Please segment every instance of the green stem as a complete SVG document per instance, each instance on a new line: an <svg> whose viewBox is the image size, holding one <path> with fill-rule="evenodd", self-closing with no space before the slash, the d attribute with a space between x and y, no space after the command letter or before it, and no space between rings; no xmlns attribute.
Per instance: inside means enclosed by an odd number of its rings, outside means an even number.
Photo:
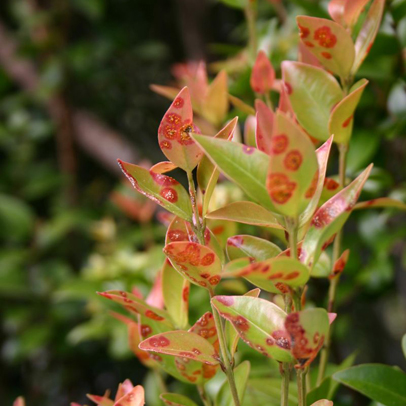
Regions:
<svg viewBox="0 0 406 406"><path fill-rule="evenodd" d="M256 18L255 1L248 1L246 6L244 10L245 12L245 16L247 21L249 37L249 47L252 59L254 61L256 57L257 53L257 43L256 22Z"/></svg>
<svg viewBox="0 0 406 406"><path fill-rule="evenodd" d="M306 372L307 371L298 369L297 372L297 376L298 396L298 406L306 406L306 383L305 378Z"/></svg>
<svg viewBox="0 0 406 406"><path fill-rule="evenodd" d="M198 391L203 404L205 405L203 406L212 406L212 403L210 399L207 395L204 385L198 385Z"/></svg>
<svg viewBox="0 0 406 406"><path fill-rule="evenodd" d="M191 203L193 211L193 218L192 227L198 239L200 244L205 245L204 232L203 226L201 222L197 204L197 197L195 185L192 172L187 171L187 175L189 186L189 191Z"/></svg>
<svg viewBox="0 0 406 406"><path fill-rule="evenodd" d="M235 406L240 406L240 403L236 386L234 377L233 368L229 355L227 347L226 339L222 322L218 313L217 310L211 302L212 310L217 331L219 338L219 340L221 355L223 371L225 372L228 381ZM213 296L213 292L210 292L211 300Z"/></svg>
<svg viewBox="0 0 406 406"><path fill-rule="evenodd" d="M333 326L331 325L325 339L323 348L321 352L319 366L319 371L317 381L317 386L319 386L324 378L326 367L328 362ZM341 187L345 187L346 183L346 162L348 146L340 143L339 148L339 183ZM328 306L327 308L328 312L333 312L335 305L336 294L340 276L339 275L330 280L328 296ZM342 230L340 230L335 239L333 247L332 267L341 255Z"/></svg>

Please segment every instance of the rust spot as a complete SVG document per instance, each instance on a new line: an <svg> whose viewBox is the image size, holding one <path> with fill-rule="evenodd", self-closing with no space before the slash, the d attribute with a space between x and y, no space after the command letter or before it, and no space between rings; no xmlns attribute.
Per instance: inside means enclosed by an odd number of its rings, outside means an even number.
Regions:
<svg viewBox="0 0 406 406"><path fill-rule="evenodd" d="M145 316L149 318L157 321L161 321L165 319L154 312L150 310L148 310L145 312Z"/></svg>
<svg viewBox="0 0 406 406"><path fill-rule="evenodd" d="M178 108L182 108L184 104L184 99L180 97L178 97L174 100L173 105L173 107Z"/></svg>
<svg viewBox="0 0 406 406"><path fill-rule="evenodd" d="M221 279L220 275L214 275L216 276L212 276L209 280L210 285L215 286L213 285L217 285L220 281Z"/></svg>
<svg viewBox="0 0 406 406"><path fill-rule="evenodd" d="M289 350L291 347L289 334L285 331L281 330L277 330L270 335L274 338L274 342L278 347Z"/></svg>
<svg viewBox="0 0 406 406"><path fill-rule="evenodd" d="M288 146L289 141L287 136L284 134L279 134L281 135L276 135L271 138L271 150L273 154L280 154L284 152Z"/></svg>
<svg viewBox="0 0 406 406"><path fill-rule="evenodd" d="M300 38L305 39L303 38L307 38L310 34L310 29L301 25L298 25Z"/></svg>
<svg viewBox="0 0 406 406"><path fill-rule="evenodd" d="M160 195L166 200L172 203L173 203L177 202L178 198L177 192L173 188L165 187L160 191Z"/></svg>
<svg viewBox="0 0 406 406"><path fill-rule="evenodd" d="M305 194L305 196L307 199L311 199L314 195L316 191L318 182L319 172L317 169L311 183Z"/></svg>
<svg viewBox="0 0 406 406"><path fill-rule="evenodd" d="M213 253L209 253L202 257L200 264L203 266L208 266L214 263L215 259L215 255Z"/></svg>
<svg viewBox="0 0 406 406"><path fill-rule="evenodd" d="M152 332L152 328L150 326L146 325L141 325L140 329L141 335L144 338L149 336Z"/></svg>
<svg viewBox="0 0 406 406"><path fill-rule="evenodd" d="M168 176L150 171L150 174L156 184L163 186L172 186L179 185L179 182L175 180L175 179Z"/></svg>
<svg viewBox="0 0 406 406"><path fill-rule="evenodd" d="M292 94L293 93L293 89L290 83L285 81L284 84L285 89L288 95Z"/></svg>
<svg viewBox="0 0 406 406"><path fill-rule="evenodd" d="M215 299L222 304L226 306L230 306L233 305L234 301L234 298L230 296L216 296Z"/></svg>
<svg viewBox="0 0 406 406"><path fill-rule="evenodd" d="M327 26L322 26L315 31L314 35L314 39L318 41L320 46L327 48L332 48L336 45L337 39L337 37L332 33L330 28Z"/></svg>
<svg viewBox="0 0 406 406"><path fill-rule="evenodd" d="M301 274L298 271L294 271L288 274L284 277L284 280L291 280L296 278Z"/></svg>
<svg viewBox="0 0 406 406"><path fill-rule="evenodd" d="M313 48L315 45L310 41L304 41L304 44L308 47Z"/></svg>
<svg viewBox="0 0 406 406"><path fill-rule="evenodd" d="M188 239L187 235L184 231L177 229L173 230L169 230L167 234L168 239L170 242L183 241L187 241Z"/></svg>
<svg viewBox="0 0 406 406"><path fill-rule="evenodd" d="M163 149L169 149L169 151L172 147L172 144L168 141L162 141L160 144L160 148Z"/></svg>
<svg viewBox="0 0 406 406"><path fill-rule="evenodd" d="M190 289L189 286L185 286L183 289L182 293L182 297L184 302L188 302L189 297L189 293Z"/></svg>
<svg viewBox="0 0 406 406"><path fill-rule="evenodd" d="M331 53L327 52L321 52L321 54L324 58L329 60L329 59L333 58L332 57Z"/></svg>
<svg viewBox="0 0 406 406"><path fill-rule="evenodd" d="M237 330L245 332L245 331L249 330L250 327L248 321L244 317L240 316L239 316L231 321L233 322L233 323Z"/></svg>
<svg viewBox="0 0 406 406"><path fill-rule="evenodd" d="M344 128L348 127L351 122L353 118L353 115L352 115L349 117L343 122L342 127Z"/></svg>
<svg viewBox="0 0 406 406"><path fill-rule="evenodd" d="M300 167L302 163L303 159L302 154L297 150L293 150L288 153L287 154L284 160L284 164L285 166L288 170L297 171Z"/></svg>
<svg viewBox="0 0 406 406"><path fill-rule="evenodd" d="M254 153L255 149L254 147L250 147L245 145L243 145L242 149L245 154L250 155Z"/></svg>
<svg viewBox="0 0 406 406"><path fill-rule="evenodd" d="M167 113L165 116L166 121L172 124L178 125L181 124L182 121L181 116L175 113Z"/></svg>

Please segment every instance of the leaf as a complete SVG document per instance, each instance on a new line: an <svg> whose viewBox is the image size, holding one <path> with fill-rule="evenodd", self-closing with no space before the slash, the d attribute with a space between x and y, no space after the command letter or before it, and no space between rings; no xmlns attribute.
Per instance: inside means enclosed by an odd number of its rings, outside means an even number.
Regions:
<svg viewBox="0 0 406 406"><path fill-rule="evenodd" d="M200 162L198 166L197 173L197 180L200 190L204 197L203 202L203 217L207 212L211 197L218 179L219 173L216 166L204 155ZM238 121L238 117L236 117L228 123L214 138L223 139L231 139L234 133Z"/></svg>
<svg viewBox="0 0 406 406"><path fill-rule="evenodd" d="M167 158L175 165L188 172L192 171L196 166L204 154L191 138L191 133L197 131L193 124L193 113L189 91L185 86L179 93L165 114L158 129L158 137L160 148Z"/></svg>
<svg viewBox="0 0 406 406"><path fill-rule="evenodd" d="M254 92L261 94L265 94L269 92L272 88L275 78L275 72L271 63L264 51L260 50L257 55L254 65L252 69L250 80L250 85Z"/></svg>
<svg viewBox="0 0 406 406"><path fill-rule="evenodd" d="M156 164L151 167L150 171L156 173L161 174L169 172L175 169L176 169L176 167L172 162L168 161L164 161Z"/></svg>
<svg viewBox="0 0 406 406"><path fill-rule="evenodd" d="M255 109L240 99L230 94L228 96L230 101L236 109L240 110L240 111L249 115L255 115Z"/></svg>
<svg viewBox="0 0 406 406"><path fill-rule="evenodd" d="M217 255L210 248L196 243L186 242L176 242L165 245L164 252L168 257L176 270L187 279L191 282L197 285L212 291L216 285L220 282L221 262Z"/></svg>
<svg viewBox="0 0 406 406"><path fill-rule="evenodd" d="M361 13L367 4L371 0L349 0L351 1L343 0L332 0L329 2L328 9L329 13L333 20L342 25L346 27L352 28L356 23Z"/></svg>
<svg viewBox="0 0 406 406"><path fill-rule="evenodd" d="M362 190L362 188L368 177L372 168L372 163L349 185L334 196L320 207L312 219L311 225L303 241L300 257L302 262L310 266L316 262L319 257L323 245L337 233L342 227L348 218Z"/></svg>
<svg viewBox="0 0 406 406"><path fill-rule="evenodd" d="M353 64L351 73L354 75L358 70L359 68L371 49L378 31L382 18L384 10L385 4L385 0L374 0L368 12L363 25L360 30L355 43L355 59Z"/></svg>
<svg viewBox="0 0 406 406"><path fill-rule="evenodd" d="M116 405L125 406L143 406L145 403L144 391L143 386L140 385L136 386L128 393L115 402Z"/></svg>
<svg viewBox="0 0 406 406"><path fill-rule="evenodd" d="M248 147L244 145L234 142L211 138L194 134L193 137L214 164L232 181L241 187L248 196L259 203L266 208L271 209L273 208L265 186L266 178L266 173L269 163L269 156L262 152L252 147Z"/></svg>
<svg viewBox="0 0 406 406"><path fill-rule="evenodd" d="M275 116L273 112L265 103L260 100L255 100L256 113L256 131L255 135L256 139L256 144L259 150L264 152L269 155L271 152L271 136L272 138Z"/></svg>
<svg viewBox="0 0 406 406"><path fill-rule="evenodd" d="M219 362L219 357L214 348L209 342L197 334L191 332L179 331L171 331L153 336L141 342L139 346L141 350L165 354L173 356L191 359L195 361L211 365L217 365Z"/></svg>
<svg viewBox="0 0 406 406"><path fill-rule="evenodd" d="M228 238L226 248L227 254L230 260L247 257L251 257L258 261L264 260L270 258L275 257L282 251L278 246L267 240L258 237L247 235L236 235Z"/></svg>
<svg viewBox="0 0 406 406"><path fill-rule="evenodd" d="M175 393L162 393L164 394L160 394L160 398L166 405L171 406L198 406L195 402L183 395Z"/></svg>
<svg viewBox="0 0 406 406"><path fill-rule="evenodd" d="M13 406L25 406L25 401L24 397L20 396L13 402Z"/></svg>
<svg viewBox="0 0 406 406"><path fill-rule="evenodd" d="M366 364L352 367L334 374L332 378L372 399L387 406L404 406L406 403L406 374L399 370L386 365L376 364Z"/></svg>
<svg viewBox="0 0 406 406"><path fill-rule="evenodd" d="M256 147L256 127L257 123L256 121L256 117L252 115L249 115L246 119L244 126L244 135L243 133L244 144L251 147Z"/></svg>
<svg viewBox="0 0 406 406"><path fill-rule="evenodd" d="M245 399L248 405L252 404L253 405L280 406L281 379L253 378L249 380L246 391ZM288 406L298 406L298 401L296 385L290 385L288 399Z"/></svg>
<svg viewBox="0 0 406 406"><path fill-rule="evenodd" d="M228 111L229 104L228 99L228 77L226 71L222 70L218 74L209 87L206 98L202 107L202 116L206 118L210 122L219 127L223 122Z"/></svg>
<svg viewBox="0 0 406 406"><path fill-rule="evenodd" d="M333 406L333 402L329 400L324 399L320 399L322 400L319 400L312 404L311 406Z"/></svg>
<svg viewBox="0 0 406 406"><path fill-rule="evenodd" d="M406 334L404 336L403 334L401 345L402 343L402 349L404 357L406 358Z"/></svg>
<svg viewBox="0 0 406 406"><path fill-rule="evenodd" d="M258 262L249 263L249 264L232 272L228 267L227 272L227 276L231 275L243 277L256 286L267 291L275 293L286 293L286 285L293 287L303 286L308 281L310 274L309 269L303 264L296 259L284 256L278 256L280 257L271 258Z"/></svg>
<svg viewBox="0 0 406 406"><path fill-rule="evenodd" d="M354 113L357 106L361 98L368 81L364 79L361 85L335 106L331 113L328 125L330 134L334 134L334 141L339 144L348 144L350 140L352 133Z"/></svg>
<svg viewBox="0 0 406 406"><path fill-rule="evenodd" d="M212 303L216 308L221 316L232 323L242 340L246 342L249 346L265 355L275 359L281 362L291 362L293 359L290 353L290 341L284 326L284 322L286 317L286 313L276 305L263 299L245 296L216 296L212 299Z"/></svg>
<svg viewBox="0 0 406 406"><path fill-rule="evenodd" d="M340 25L335 22L326 19L304 16L297 16L297 23L300 30L300 39L310 52L314 54L324 67L336 74L342 79L346 79L350 73L354 62L355 54L355 50L353 42L349 33Z"/></svg>
<svg viewBox="0 0 406 406"><path fill-rule="evenodd" d="M119 165L126 176L136 190L174 214L188 221L192 221L192 209L188 193L181 184L174 179L168 176L151 172L139 166L118 160Z"/></svg>
<svg viewBox="0 0 406 406"><path fill-rule="evenodd" d="M329 138L328 124L332 108L343 98L343 93L337 81L331 74L320 68L298 62L284 61L282 64L282 76L285 84L285 88L294 112L300 125L312 136L320 140L325 141Z"/></svg>
<svg viewBox="0 0 406 406"><path fill-rule="evenodd" d="M326 310L319 308L313 308L297 312L288 314L285 323L285 327L290 335L292 346L292 354L299 363L294 367L302 369L308 366L314 359L323 345L324 341L329 329L329 318Z"/></svg>
<svg viewBox="0 0 406 406"><path fill-rule="evenodd" d="M315 181L317 178L318 164L313 144L305 133L289 118L282 113L278 111L276 115L276 130L272 138L271 157L266 186L272 201L277 211L282 214L295 218L305 209L315 192Z"/></svg>
<svg viewBox="0 0 406 406"><path fill-rule="evenodd" d="M167 99L172 100L176 97L179 92L179 89L177 88L166 86L151 84L150 89L156 93L167 98Z"/></svg>
<svg viewBox="0 0 406 406"><path fill-rule="evenodd" d="M250 361L245 361L240 364L234 369L234 377L237 390L238 397L242 405L243 403L244 396L250 372ZM234 406L234 402L229 385L227 379L223 384L218 392L216 397L215 406Z"/></svg>
<svg viewBox="0 0 406 406"><path fill-rule="evenodd" d="M305 231L307 231L307 226L313 215L318 206L323 189L329 156L330 156L331 147L333 140L333 135L322 145L316 150L316 155L319 169L317 179L317 183L315 187L315 192L308 205L300 217L300 226L304 226Z"/></svg>
<svg viewBox="0 0 406 406"><path fill-rule="evenodd" d="M332 265L330 256L325 252L323 251L320 256L318 260L313 267L311 273L311 277L316 278L328 278L331 272Z"/></svg>
<svg viewBox="0 0 406 406"><path fill-rule="evenodd" d="M214 349L218 352L219 346L219 341L217 331L215 324L214 318L211 312L207 312L196 321L196 323L188 331L195 333L206 339L209 343L213 345Z"/></svg>
<svg viewBox="0 0 406 406"><path fill-rule="evenodd" d="M406 210L406 204L398 200L391 198L384 197L382 198L378 198L367 201L357 203L354 207L354 211L355 210L370 208L395 208L399 209Z"/></svg>
<svg viewBox="0 0 406 406"><path fill-rule="evenodd" d="M336 277L341 274L344 270L348 260L350 251L349 249L346 249L340 256L336 261L334 264L331 275L330 274L329 279L332 279Z"/></svg>
<svg viewBox="0 0 406 406"><path fill-rule="evenodd" d="M278 222L277 217L267 210L253 202L245 201L231 203L217 210L211 212L206 215L207 218L212 219L219 219L241 223L284 230L284 229Z"/></svg>
<svg viewBox="0 0 406 406"><path fill-rule="evenodd" d="M183 329L187 326L188 322L189 294L190 286L190 282L175 270L169 260L166 259L162 271L162 287L165 306L175 325L178 329Z"/></svg>

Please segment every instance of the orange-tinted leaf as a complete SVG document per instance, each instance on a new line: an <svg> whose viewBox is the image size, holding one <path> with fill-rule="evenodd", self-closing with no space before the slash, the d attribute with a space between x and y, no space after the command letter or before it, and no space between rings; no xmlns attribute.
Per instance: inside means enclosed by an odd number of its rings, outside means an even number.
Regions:
<svg viewBox="0 0 406 406"><path fill-rule="evenodd" d="M380 25L382 18L385 4L385 0L374 0L368 12L364 23L359 33L355 43L355 60L352 69L352 74L356 73L372 47Z"/></svg>
<svg viewBox="0 0 406 406"><path fill-rule="evenodd" d="M338 23L346 27L352 28L356 23L361 13L367 4L371 0L331 0L328 6L328 10L331 17Z"/></svg>
<svg viewBox="0 0 406 406"><path fill-rule="evenodd" d="M221 262L218 256L210 248L196 243L186 242L175 242L165 245L164 252L168 257L176 270L191 282L212 291L216 285L220 282Z"/></svg>
<svg viewBox="0 0 406 406"><path fill-rule="evenodd" d="M188 221L192 221L192 210L189 195L181 184L174 179L168 176L149 171L139 166L118 160L119 165L126 176L136 190L174 214Z"/></svg>
<svg viewBox="0 0 406 406"><path fill-rule="evenodd" d="M172 171L172 170L176 169L176 165L169 161L164 161L156 164L151 167L150 171L153 172L160 174L161 174Z"/></svg>
<svg viewBox="0 0 406 406"><path fill-rule="evenodd" d="M341 255L334 264L331 275L330 274L329 279L334 279L332 278L336 277L341 274L344 270L349 257L350 249L346 249Z"/></svg>
<svg viewBox="0 0 406 406"><path fill-rule="evenodd" d="M250 115L255 115L255 109L240 99L230 94L228 96L229 100L233 106L242 112L247 114Z"/></svg>
<svg viewBox="0 0 406 406"><path fill-rule="evenodd" d="M228 97L228 77L226 71L220 71L219 73L210 85L202 109L201 113L203 117L213 124L217 126L222 124L228 111L229 106Z"/></svg>
<svg viewBox="0 0 406 406"><path fill-rule="evenodd" d="M25 399L21 396L20 396L13 402L13 406L25 406Z"/></svg>
<svg viewBox="0 0 406 406"><path fill-rule="evenodd" d="M313 144L305 133L290 119L282 113L278 111L276 115L276 125L274 134L271 140L271 157L266 185L270 197L277 211L282 214L293 217L297 217L306 207L315 193L315 186L313 180L318 172L318 164Z"/></svg>
<svg viewBox="0 0 406 406"><path fill-rule="evenodd" d="M115 402L115 406L143 406L145 403L144 390L142 386L138 385L138 386L134 387L131 391Z"/></svg>
<svg viewBox="0 0 406 406"><path fill-rule="evenodd" d="M188 88L184 87L179 93L165 114L160 124L158 131L158 140L162 151L169 160L175 165L186 171L192 171L196 166L203 155L202 152L191 137L191 133L197 131L193 124L193 112Z"/></svg>
<svg viewBox="0 0 406 406"><path fill-rule="evenodd" d="M322 64L325 67L342 78L347 78L350 72L354 62L355 54L354 44L349 33L340 25L335 22L326 19L304 16L298 16L297 21L300 31L300 36L301 40L310 52L314 54Z"/></svg>
<svg viewBox="0 0 406 406"><path fill-rule="evenodd" d="M378 198L371 200L357 203L354 208L354 210L358 209L375 208L396 208L404 210L406 210L406 204L398 200L391 198L384 197L382 198Z"/></svg>
<svg viewBox="0 0 406 406"><path fill-rule="evenodd" d="M261 94L265 94L269 92L272 88L275 77L275 72L270 61L264 51L260 50L255 61L252 71L250 81L250 85L254 92Z"/></svg>
<svg viewBox="0 0 406 406"><path fill-rule="evenodd" d="M265 103L260 100L256 100L255 104L256 110L256 132L255 136L258 149L268 154L272 153L271 152L271 139L273 132L275 117L273 112Z"/></svg>
<svg viewBox="0 0 406 406"><path fill-rule="evenodd" d="M352 133L354 113L357 106L361 98L368 81L364 79L361 85L358 87L335 106L331 113L329 121L329 130L330 134L334 134L334 141L339 144L347 144L350 140Z"/></svg>
<svg viewBox="0 0 406 406"><path fill-rule="evenodd" d="M151 90L160 95L165 97L170 100L173 100L179 92L179 89L177 88L166 86L151 84L150 86Z"/></svg>

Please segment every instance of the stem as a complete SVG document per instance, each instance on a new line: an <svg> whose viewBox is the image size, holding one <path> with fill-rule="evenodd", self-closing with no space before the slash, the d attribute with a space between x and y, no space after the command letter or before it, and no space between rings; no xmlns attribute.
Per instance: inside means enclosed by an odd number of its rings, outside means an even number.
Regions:
<svg viewBox="0 0 406 406"><path fill-rule="evenodd" d="M205 405L203 406L212 406L211 400L210 399L207 395L204 385L198 385L198 391L203 404Z"/></svg>
<svg viewBox="0 0 406 406"><path fill-rule="evenodd" d="M298 396L298 406L306 406L306 382L304 378L306 373L306 370L299 370L301 369L297 370L297 376Z"/></svg>
<svg viewBox="0 0 406 406"><path fill-rule="evenodd" d="M265 94L265 98L266 104L267 105L269 109L273 110L273 106L270 96L270 92L266 92Z"/></svg>
<svg viewBox="0 0 406 406"><path fill-rule="evenodd" d="M245 12L245 16L247 21L249 36L249 47L252 59L255 60L257 52L257 45L256 22L256 12L254 8L255 7L252 1L248 1L248 3L244 10Z"/></svg>
<svg viewBox="0 0 406 406"><path fill-rule="evenodd" d="M319 371L317 381L317 386L320 385L324 377L329 355L333 325L331 325L325 339L324 345L320 356ZM346 161L348 146L344 144L339 144L339 183L341 187L345 187L346 183ZM339 282L340 274L332 279L330 281L328 296L328 308L327 306L328 313L334 311L337 288ZM342 231L341 229L337 235L334 242L333 249L332 266L337 261L341 253Z"/></svg>
<svg viewBox="0 0 406 406"><path fill-rule="evenodd" d="M285 361L282 365L282 385L281 406L288 406L289 389L290 379L290 363L286 362ZM285 294L285 312L290 314L292 306L292 302L291 297L287 294Z"/></svg>
<svg viewBox="0 0 406 406"><path fill-rule="evenodd" d="M227 346L226 339L222 323L219 315L216 308L211 303L214 320L219 338L219 341L221 354L223 371L225 372L228 381L235 406L240 406L240 403L236 386L234 376L233 370L228 351ZM212 299L214 293L210 291L210 298Z"/></svg>
<svg viewBox="0 0 406 406"><path fill-rule="evenodd" d="M204 232L201 221L200 222L200 217L197 204L196 190L192 172L188 171L187 175L189 186L189 191L193 212L193 219L192 226L195 233L198 238L200 244L205 245Z"/></svg>

